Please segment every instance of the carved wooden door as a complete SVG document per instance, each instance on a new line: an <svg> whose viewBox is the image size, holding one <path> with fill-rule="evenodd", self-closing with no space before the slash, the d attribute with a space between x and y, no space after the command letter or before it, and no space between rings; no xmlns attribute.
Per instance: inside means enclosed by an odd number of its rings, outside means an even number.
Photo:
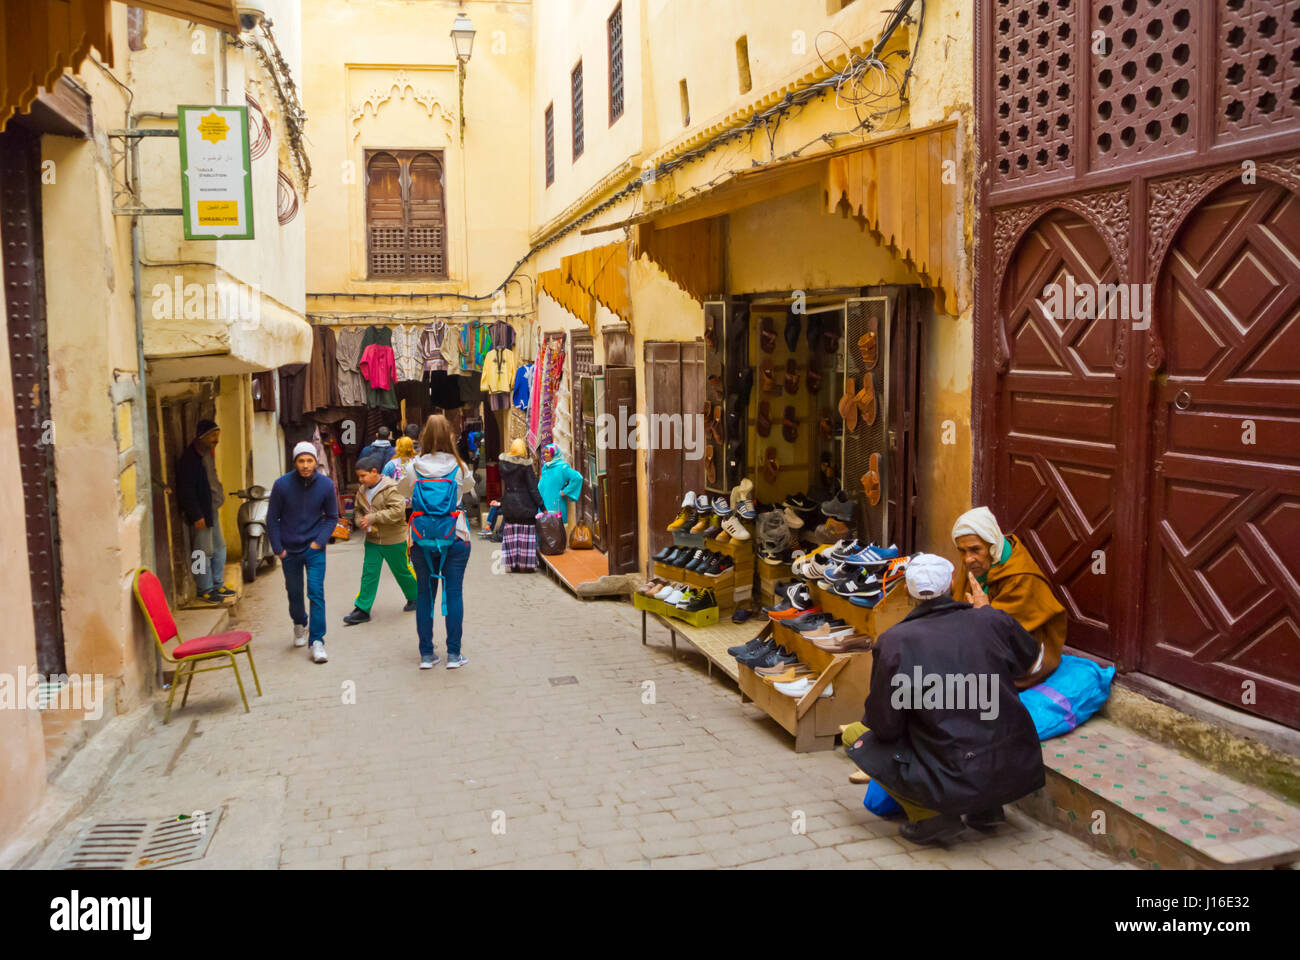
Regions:
<svg viewBox="0 0 1300 960"><path fill-rule="evenodd" d="M1123 465L1121 450L1124 428L1119 377L1114 362L1116 320L1099 317L1071 295L1078 285L1114 283L1116 271L1105 243L1091 226L1074 212L1059 210L1041 219L1022 239L1006 271L999 312L997 436L993 509L1006 532L1018 534L1038 562L1070 614L1069 643L1100 656L1115 658L1112 630L1112 586L1130 564L1131 553L1115 542L1114 504ZM1060 298L1045 295L1048 289L1059 290Z"/></svg>
<svg viewBox="0 0 1300 960"><path fill-rule="evenodd" d="M1142 664L1145 670L1238 707L1295 725L1300 711L1300 196L1281 186L1232 182L1205 200L1183 225L1165 261L1157 297L1166 363L1156 383L1147 620Z"/></svg>

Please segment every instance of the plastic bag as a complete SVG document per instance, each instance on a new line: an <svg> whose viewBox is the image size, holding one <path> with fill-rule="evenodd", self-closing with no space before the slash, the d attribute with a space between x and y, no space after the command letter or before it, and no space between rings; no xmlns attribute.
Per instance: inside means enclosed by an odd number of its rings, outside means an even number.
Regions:
<svg viewBox="0 0 1300 960"><path fill-rule="evenodd" d="M1068 655L1062 655L1059 667L1040 684L1021 692L1020 698L1034 722L1041 741L1070 732L1095 714L1107 700L1115 671L1114 667L1102 667L1090 660Z"/></svg>
<svg viewBox="0 0 1300 960"><path fill-rule="evenodd" d="M559 513L546 513L537 515L536 526L536 532L538 548L540 553L547 556L553 556L563 554L567 546L567 531Z"/></svg>

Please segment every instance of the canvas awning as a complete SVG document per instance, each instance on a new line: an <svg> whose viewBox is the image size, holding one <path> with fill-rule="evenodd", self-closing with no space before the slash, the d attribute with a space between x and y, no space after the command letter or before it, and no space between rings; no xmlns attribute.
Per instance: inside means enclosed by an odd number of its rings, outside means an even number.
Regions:
<svg viewBox="0 0 1300 960"><path fill-rule="evenodd" d="M959 174L956 124L947 124L830 158L824 174L828 213L840 212L853 217L880 237L882 243L921 275L924 284L935 291L937 311L953 315L960 313L958 269L962 239L961 212L963 186Z"/></svg>
<svg viewBox="0 0 1300 960"><path fill-rule="evenodd" d="M538 279L541 290L595 332L596 312L595 303L599 303L626 323L630 321L631 312L627 270L628 254L626 243L615 243L563 257L559 268L540 273Z"/></svg>

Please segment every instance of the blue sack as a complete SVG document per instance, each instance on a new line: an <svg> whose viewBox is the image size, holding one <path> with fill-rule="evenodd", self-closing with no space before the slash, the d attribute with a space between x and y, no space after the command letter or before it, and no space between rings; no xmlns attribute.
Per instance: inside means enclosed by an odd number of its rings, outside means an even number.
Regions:
<svg viewBox="0 0 1300 960"><path fill-rule="evenodd" d="M863 802L864 807L875 815L884 818L896 817L904 813L903 808L874 778L869 784Z"/></svg>
<svg viewBox="0 0 1300 960"><path fill-rule="evenodd" d="M1107 700L1115 671L1114 667L1102 667L1090 660L1064 654L1057 669L1043 682L1020 693L1020 699L1033 720L1040 740L1045 740L1068 733L1095 714Z"/></svg>

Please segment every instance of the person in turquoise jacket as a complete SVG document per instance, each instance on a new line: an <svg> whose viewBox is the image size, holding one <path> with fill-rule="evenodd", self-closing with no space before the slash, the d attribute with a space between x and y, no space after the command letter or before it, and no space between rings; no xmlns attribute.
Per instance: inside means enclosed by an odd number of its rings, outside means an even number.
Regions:
<svg viewBox="0 0 1300 960"><path fill-rule="evenodd" d="M567 463L554 443L544 446L542 453L544 462L538 482L538 488L548 511L560 514L564 523L568 524L567 501L577 501L581 496L583 487L583 477L579 472Z"/></svg>

